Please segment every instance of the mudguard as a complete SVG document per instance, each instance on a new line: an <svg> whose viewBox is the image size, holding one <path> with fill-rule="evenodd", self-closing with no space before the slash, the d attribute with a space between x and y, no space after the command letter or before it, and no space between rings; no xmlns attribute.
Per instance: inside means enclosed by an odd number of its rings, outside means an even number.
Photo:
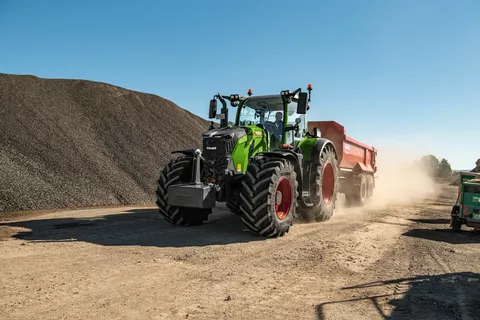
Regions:
<svg viewBox="0 0 480 320"><path fill-rule="evenodd" d="M312 163L319 163L319 157L322 153L326 146L329 144L332 146L335 153L335 156L338 157L337 152L337 151L334 144L331 140L323 138L318 138L313 147L310 154L311 155L310 159L306 159Z"/></svg>
<svg viewBox="0 0 480 320"><path fill-rule="evenodd" d="M191 156L194 157L194 152L195 154L196 149L186 149L184 150L176 150L171 152L171 154L175 154L178 153L183 154L187 156Z"/></svg>

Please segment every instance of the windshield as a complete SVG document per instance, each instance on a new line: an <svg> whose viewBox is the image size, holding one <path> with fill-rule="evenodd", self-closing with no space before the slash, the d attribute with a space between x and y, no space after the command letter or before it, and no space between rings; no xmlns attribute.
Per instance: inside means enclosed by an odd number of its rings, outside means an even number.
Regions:
<svg viewBox="0 0 480 320"><path fill-rule="evenodd" d="M268 131L281 141L283 137L284 116L283 107L283 102L280 96L271 96L269 97L262 97L257 99L251 98L245 101L239 112L238 123L239 126L249 126L256 125ZM303 133L305 129L305 115L296 113L297 109L297 103L292 101L288 106L288 118L287 125L295 125L295 120L299 119L300 133ZM294 137L294 132L290 130L287 134L287 144L295 140L301 140L297 137Z"/></svg>
<svg viewBox="0 0 480 320"><path fill-rule="evenodd" d="M264 98L259 99L251 98L246 101L243 105L240 111L239 122L238 124L241 126L263 124L267 122L275 122L277 118L281 116L280 120L284 119L283 118L283 104L282 100L280 96Z"/></svg>

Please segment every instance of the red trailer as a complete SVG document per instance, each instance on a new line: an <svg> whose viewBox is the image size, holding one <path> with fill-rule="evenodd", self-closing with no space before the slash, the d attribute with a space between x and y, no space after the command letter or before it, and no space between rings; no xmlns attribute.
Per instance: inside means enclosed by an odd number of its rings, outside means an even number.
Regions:
<svg viewBox="0 0 480 320"><path fill-rule="evenodd" d="M363 206L370 197L372 197L375 186L375 182L374 175L377 170L376 162L377 150L373 147L367 145L347 136L345 129L342 125L334 121L308 121L308 130L313 133L317 132L317 136L331 140L334 144L337 152L339 172L339 192L345 194L346 201L348 206L356 205L357 206Z"/></svg>

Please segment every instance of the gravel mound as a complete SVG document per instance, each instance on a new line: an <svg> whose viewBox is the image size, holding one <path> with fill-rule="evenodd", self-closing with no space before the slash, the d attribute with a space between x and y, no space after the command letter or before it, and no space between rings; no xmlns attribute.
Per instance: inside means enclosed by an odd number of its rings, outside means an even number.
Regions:
<svg viewBox="0 0 480 320"><path fill-rule="evenodd" d="M172 102L155 95L142 93L103 83L80 80L44 79L32 76L0 74L0 212L89 207L112 205L151 204L155 202L155 184L160 170L171 157L170 152L175 149L201 147L201 133L208 129L209 122L181 108Z"/></svg>

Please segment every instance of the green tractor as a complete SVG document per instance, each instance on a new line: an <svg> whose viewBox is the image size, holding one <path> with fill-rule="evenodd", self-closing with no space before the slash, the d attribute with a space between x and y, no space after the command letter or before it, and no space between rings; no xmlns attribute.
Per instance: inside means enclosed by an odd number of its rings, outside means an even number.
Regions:
<svg viewBox="0 0 480 320"><path fill-rule="evenodd" d="M474 229L480 229L480 173L466 172L460 172L461 176L457 200L454 206L452 207L450 225L451 229L455 232L460 232L463 224Z"/></svg>
<svg viewBox="0 0 480 320"><path fill-rule="evenodd" d="M318 131L308 132L306 113L309 108L312 88L308 85L308 94L299 88L293 92L285 90L273 95L253 96L250 89L247 97L234 94L229 96L217 95L210 101L209 119L220 118L220 128L214 128L213 121L208 131L203 134L203 150L187 150L173 151L183 155L169 162L161 172L156 192L159 211L166 220L176 225L198 225L207 220L217 202L224 202L233 214L239 214L246 228L255 234L267 237L284 236L299 215L309 222L327 220L332 216L337 198L338 176L337 154L333 142L318 136ZM237 109L235 123L229 126L227 101ZM222 104L221 113L217 115L217 100Z"/></svg>

